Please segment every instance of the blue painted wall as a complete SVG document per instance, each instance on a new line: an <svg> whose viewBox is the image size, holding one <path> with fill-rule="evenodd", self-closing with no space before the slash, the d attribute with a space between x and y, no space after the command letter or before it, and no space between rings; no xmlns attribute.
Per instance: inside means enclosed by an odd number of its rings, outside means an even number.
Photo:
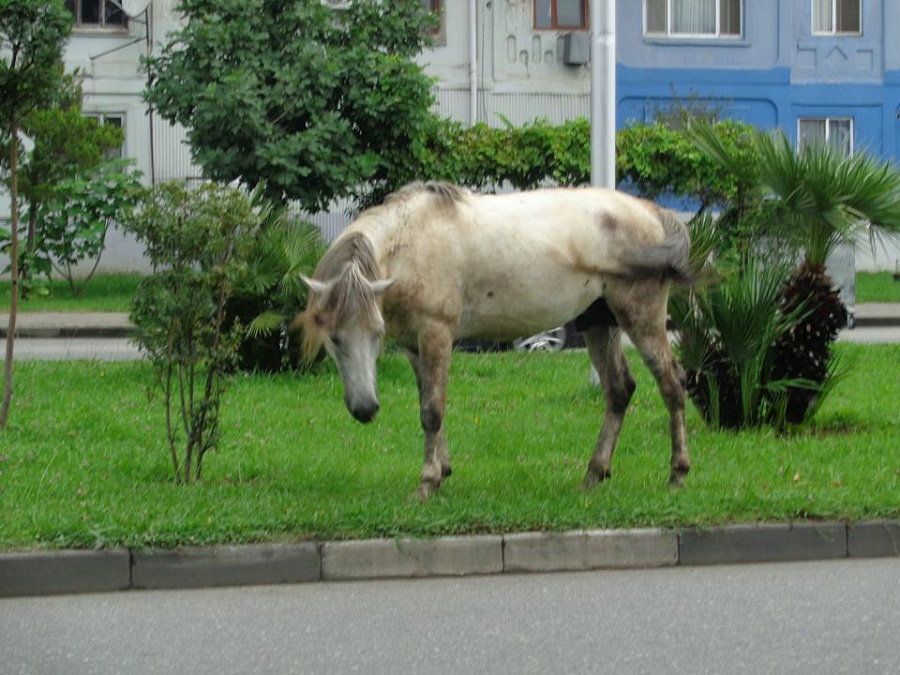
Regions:
<svg viewBox="0 0 900 675"><path fill-rule="evenodd" d="M900 34L900 0L863 0L862 36L812 36L811 0L744 0L743 35L737 39L697 40L646 38L643 33L643 1L621 0L618 4L618 126L651 119L656 111L677 98L696 97L713 102L725 116L734 117L763 128L781 127L795 141L799 117L853 117L855 147L896 162L900 155L900 41L891 37Z"/></svg>

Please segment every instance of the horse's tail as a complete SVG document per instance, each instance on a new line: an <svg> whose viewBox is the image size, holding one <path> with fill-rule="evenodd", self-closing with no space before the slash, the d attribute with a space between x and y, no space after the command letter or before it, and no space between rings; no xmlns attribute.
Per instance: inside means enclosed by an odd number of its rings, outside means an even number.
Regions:
<svg viewBox="0 0 900 675"><path fill-rule="evenodd" d="M657 213L665 232L665 237L662 242L635 250L625 262L630 274L637 277L660 277L665 280L683 283L690 283L692 279L690 264L691 239L687 226L670 210L660 208Z"/></svg>

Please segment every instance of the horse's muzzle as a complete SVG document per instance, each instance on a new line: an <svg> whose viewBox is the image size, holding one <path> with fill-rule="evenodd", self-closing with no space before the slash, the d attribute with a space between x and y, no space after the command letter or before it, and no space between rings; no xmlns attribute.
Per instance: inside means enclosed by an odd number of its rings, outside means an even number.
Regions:
<svg viewBox="0 0 900 675"><path fill-rule="evenodd" d="M365 424L373 421L380 408L379 403L375 402L374 403L352 407L348 406L348 409L352 416L358 421Z"/></svg>

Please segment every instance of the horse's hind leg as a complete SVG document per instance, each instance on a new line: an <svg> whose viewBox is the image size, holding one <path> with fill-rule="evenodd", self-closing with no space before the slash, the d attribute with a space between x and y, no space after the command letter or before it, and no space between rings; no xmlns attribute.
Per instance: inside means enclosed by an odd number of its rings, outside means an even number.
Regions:
<svg viewBox="0 0 900 675"><path fill-rule="evenodd" d="M671 458L669 483L678 486L682 485L690 467L686 438L684 372L674 357L666 332L667 289L653 282L645 282L645 286L634 284L634 295L623 312L613 308L621 324L638 350L643 360L655 378L661 394L670 416Z"/></svg>
<svg viewBox="0 0 900 675"><path fill-rule="evenodd" d="M589 463L583 486L589 488L611 476L611 462L625 413L635 388L635 383L631 375L622 349L620 331L615 327L591 327L583 332L591 361L599 376L606 404L605 414L596 448Z"/></svg>
<svg viewBox="0 0 900 675"><path fill-rule="evenodd" d="M452 333L438 324L421 330L417 352L408 351L407 354L416 376L420 401L420 419L424 437L424 456L417 495L420 500L426 499L439 488L444 478L450 475L451 471L445 431L443 424L446 406L446 391L452 348Z"/></svg>

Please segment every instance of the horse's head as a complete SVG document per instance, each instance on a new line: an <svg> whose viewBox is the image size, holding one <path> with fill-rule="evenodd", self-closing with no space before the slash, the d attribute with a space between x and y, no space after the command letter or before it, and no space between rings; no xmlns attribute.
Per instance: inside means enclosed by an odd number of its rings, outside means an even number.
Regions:
<svg viewBox="0 0 900 675"><path fill-rule="evenodd" d="M377 298L392 285L393 280L370 281L360 271L356 265L350 264L336 277L327 281L304 278L311 291L306 310L301 318L307 352L318 350L322 344L337 364L344 389L344 400L348 410L354 418L363 423L372 421L379 409L376 375L376 361L380 351L385 327Z"/></svg>

